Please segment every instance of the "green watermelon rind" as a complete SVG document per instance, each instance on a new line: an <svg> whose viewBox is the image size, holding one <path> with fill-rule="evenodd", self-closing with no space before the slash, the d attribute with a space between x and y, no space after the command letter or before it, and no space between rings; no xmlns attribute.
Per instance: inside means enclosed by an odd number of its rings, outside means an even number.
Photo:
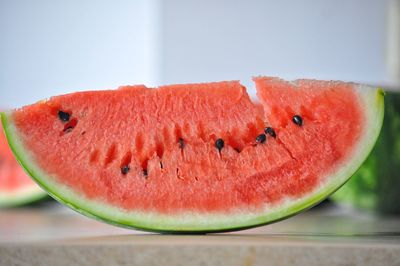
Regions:
<svg viewBox="0 0 400 266"><path fill-rule="evenodd" d="M4 193L0 192L0 208L5 208L16 207L25 205L39 201L47 197L48 195L45 191L37 186L36 183L33 183L31 188L22 190L20 191L16 191L13 193Z"/></svg>
<svg viewBox="0 0 400 266"><path fill-rule="evenodd" d="M86 216L118 226L142 230L158 232L199 233L232 231L233 230L245 229L278 221L290 217L315 205L340 188L357 170L370 153L379 135L384 115L384 93L382 89L361 85L354 85L362 100L366 114L365 131L355 149L351 160L346 162L327 178L328 182L315 189L306 196L298 199L287 199L285 203L271 207L266 206L264 210L253 212L242 210L231 213L201 213L191 212L169 215L152 212L134 211L129 212L98 200L90 199L80 196L64 185L54 182L55 178L46 173L35 163L34 156L23 146L18 132L13 124L10 112L1 112L1 118L7 139L18 161L29 175L45 190L54 198L74 210Z"/></svg>
<svg viewBox="0 0 400 266"><path fill-rule="evenodd" d="M0 208L8 208L21 206L36 202L45 198L49 195L35 183L31 182L33 183L28 184L24 184L23 188L18 188L12 191L7 190L4 188L0 188ZM0 130L4 130L1 127Z"/></svg>

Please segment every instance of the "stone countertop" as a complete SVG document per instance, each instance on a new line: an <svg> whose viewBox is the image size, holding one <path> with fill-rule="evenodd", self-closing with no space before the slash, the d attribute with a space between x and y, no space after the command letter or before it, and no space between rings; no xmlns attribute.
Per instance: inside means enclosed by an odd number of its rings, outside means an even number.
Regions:
<svg viewBox="0 0 400 266"><path fill-rule="evenodd" d="M400 217L378 217L370 214L357 212L350 209L327 206L311 210L281 222L253 229L229 233L200 235L168 235L148 233L120 228L102 223L82 216L54 202L48 202L35 207L0 210L0 265L164 265L311 265L400 265Z"/></svg>

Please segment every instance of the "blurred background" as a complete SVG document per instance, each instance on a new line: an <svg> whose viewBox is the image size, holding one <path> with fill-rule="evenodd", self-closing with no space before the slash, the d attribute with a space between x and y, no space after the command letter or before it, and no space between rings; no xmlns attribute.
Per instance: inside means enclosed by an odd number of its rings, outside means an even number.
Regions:
<svg viewBox="0 0 400 266"><path fill-rule="evenodd" d="M0 0L0 107L17 107L54 95L81 90L115 88L120 85L142 83L149 86L173 83L198 82L239 79L253 94L251 77L257 75L273 75L291 79L305 77L354 81L395 88L400 84L400 24L398 0L346 0L268 1L260 0L242 1L232 0L206 1L150 0L85 1L37 0Z"/></svg>
<svg viewBox="0 0 400 266"><path fill-rule="evenodd" d="M228 0L179 1L175 0L124 0L108 1L100 0L70 1L52 0L0 0L0 108L17 107L55 95L81 90L112 89L124 84L142 84L153 86L175 83L239 80L255 95L250 77L260 75L279 76L288 79L305 78L334 79L372 84L393 90L400 89L400 0L320 0L280 1L252 0L248 1ZM400 213L400 140L400 96L388 96L384 130L376 150L357 175L335 200L349 203L353 206L389 214ZM45 232L35 230L42 225L60 223L70 229L66 236L109 232L127 233L122 229L112 228L88 219L74 220L76 216L66 216L62 219L50 217L62 208L50 209L46 204L41 210L45 216L32 209L1 211L0 234L11 239L29 232L34 239L46 236L51 236L58 228L47 228ZM322 223L327 225L318 233L330 231L349 234L361 228L368 230L380 224L370 217L343 219L343 212L322 216L328 219L299 218L303 223L290 222L267 227L270 232L297 230L302 223L305 231L315 232ZM394 231L393 227L383 228L379 225L380 230ZM42 198L42 194L25 202L33 201ZM352 215L356 214L353 210L344 214ZM8 146L3 138L3 148ZM397 219L391 224L399 224Z"/></svg>

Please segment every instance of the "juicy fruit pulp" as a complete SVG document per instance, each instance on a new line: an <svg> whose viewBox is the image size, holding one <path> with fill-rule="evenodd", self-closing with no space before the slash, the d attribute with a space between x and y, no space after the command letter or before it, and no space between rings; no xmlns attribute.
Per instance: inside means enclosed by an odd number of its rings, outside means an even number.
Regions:
<svg viewBox="0 0 400 266"><path fill-rule="evenodd" d="M243 86L236 82L226 82L164 86L152 91L143 86L127 86L115 91L83 92L60 96L17 110L4 116L3 123L12 125L9 131L18 132L13 146L29 151L27 169L56 197L84 213L118 224L157 230L188 231L212 231L251 226L280 219L312 205L339 187L356 169L369 152L378 134L382 116L382 101L380 92L367 87L363 92L356 84L302 80L291 83L274 78L256 78L255 82L262 108L250 100ZM368 114L366 105L372 103L368 108L374 113Z"/></svg>
<svg viewBox="0 0 400 266"><path fill-rule="evenodd" d="M9 207L29 203L37 200L47 195L44 191L39 188L23 170L15 159L4 135L2 128L0 128L0 207Z"/></svg>

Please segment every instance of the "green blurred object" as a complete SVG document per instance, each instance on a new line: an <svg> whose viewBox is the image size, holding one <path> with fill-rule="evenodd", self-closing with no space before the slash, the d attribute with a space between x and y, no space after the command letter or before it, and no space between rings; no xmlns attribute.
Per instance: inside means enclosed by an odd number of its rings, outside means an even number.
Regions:
<svg viewBox="0 0 400 266"><path fill-rule="evenodd" d="M361 167L344 186L332 195L332 199L337 202L353 205L354 207L372 210L384 214L400 214L400 92L387 92L385 96L385 115L383 127L378 140L374 149L368 158Z"/></svg>

